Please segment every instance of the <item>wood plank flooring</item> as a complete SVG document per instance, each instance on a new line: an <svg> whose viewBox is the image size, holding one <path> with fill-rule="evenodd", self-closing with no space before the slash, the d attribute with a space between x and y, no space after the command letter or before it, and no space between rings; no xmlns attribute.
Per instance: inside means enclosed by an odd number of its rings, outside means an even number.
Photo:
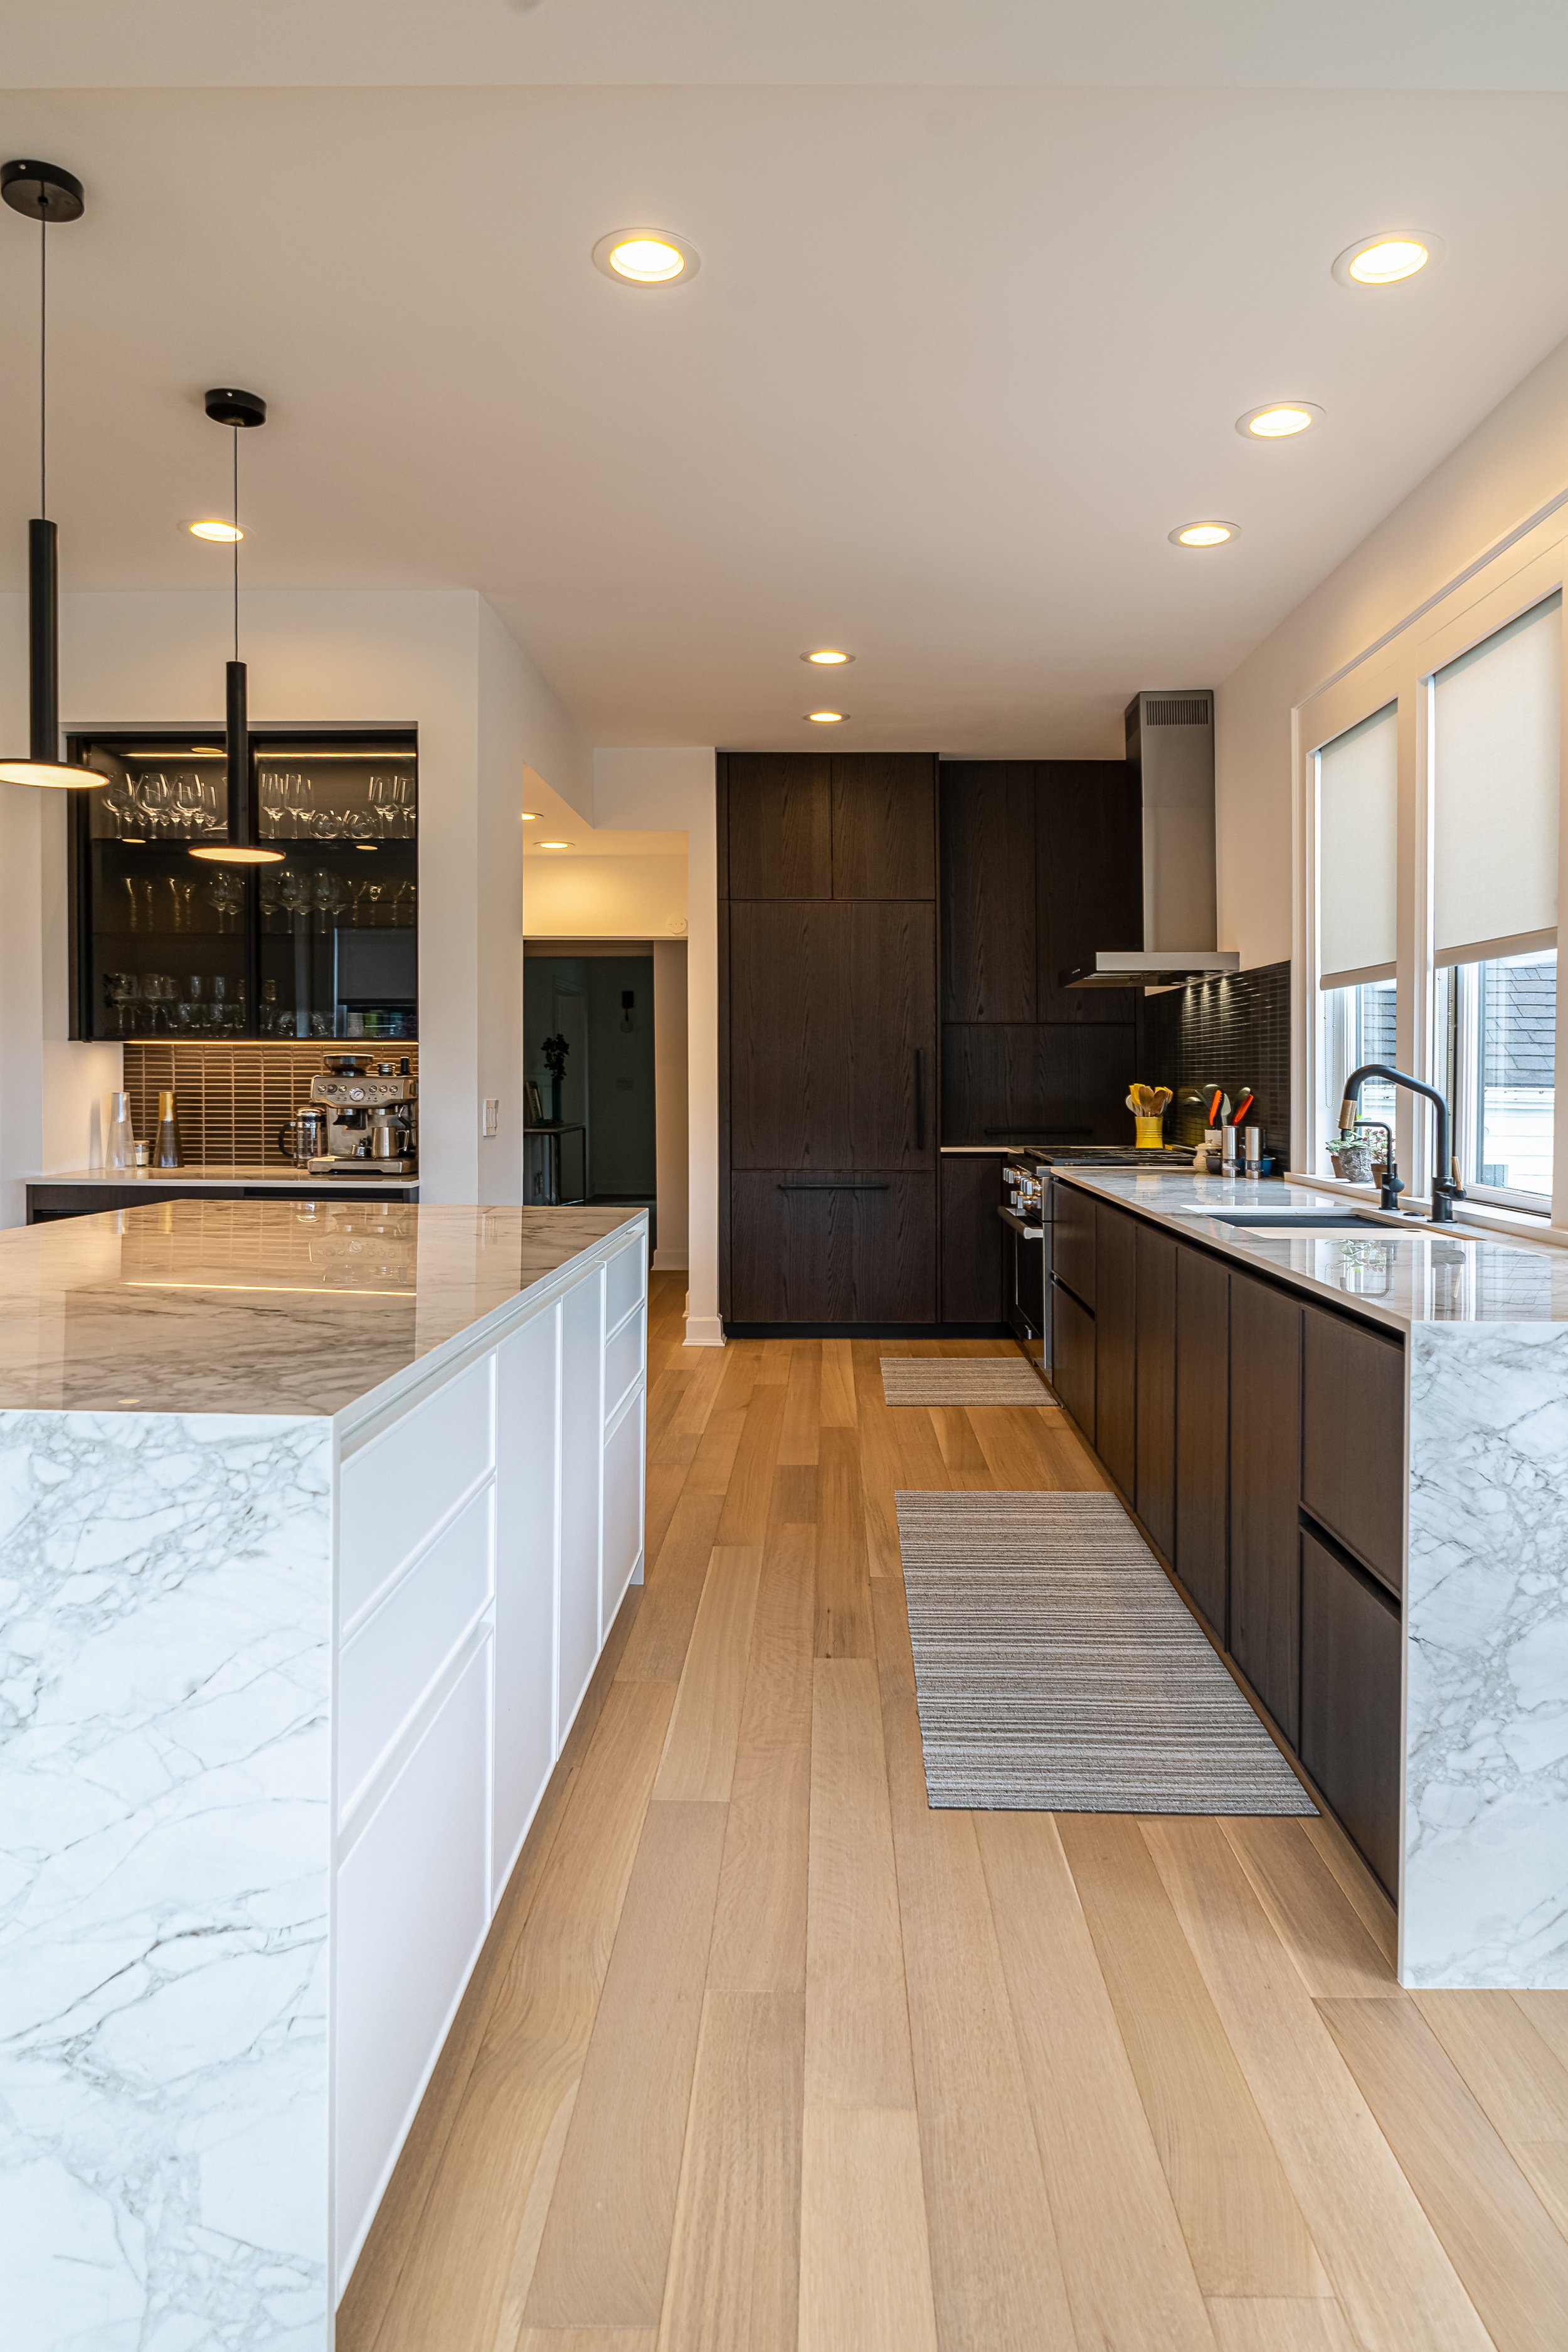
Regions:
<svg viewBox="0 0 1568 2352"><path fill-rule="evenodd" d="M1049 1410L886 1408L874 1341L739 1341L721 1351L684 1349L680 1278L655 1276L649 1335L649 1567L574 1731L339 2316L339 2352L1568 2352L1568 1994L1405 1994L1393 1980L1389 1909L1331 1823L931 1812L926 1806L892 1498L896 1488L1095 1488L1103 1481L1073 1433ZM910 1351L994 1353L990 1341Z"/></svg>

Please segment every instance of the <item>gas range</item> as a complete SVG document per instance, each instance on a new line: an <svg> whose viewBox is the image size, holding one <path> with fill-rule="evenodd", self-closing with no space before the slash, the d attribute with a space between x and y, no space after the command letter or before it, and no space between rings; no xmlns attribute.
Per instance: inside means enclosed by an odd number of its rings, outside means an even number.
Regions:
<svg viewBox="0 0 1568 2352"><path fill-rule="evenodd" d="M1128 1145L1034 1146L1010 1157L1028 1160L1037 1166L1133 1166L1151 1169L1165 1168L1191 1172L1194 1155L1192 1147L1167 1146L1144 1148Z"/></svg>

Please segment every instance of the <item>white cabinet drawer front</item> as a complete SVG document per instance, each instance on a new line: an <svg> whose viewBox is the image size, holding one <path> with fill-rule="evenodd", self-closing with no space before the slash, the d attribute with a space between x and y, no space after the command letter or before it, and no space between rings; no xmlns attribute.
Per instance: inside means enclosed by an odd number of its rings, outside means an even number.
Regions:
<svg viewBox="0 0 1568 2352"><path fill-rule="evenodd" d="M636 1303L646 1297L646 1249L641 1237L636 1243L619 1252L606 1263L605 1328L612 1332Z"/></svg>
<svg viewBox="0 0 1568 2352"><path fill-rule="evenodd" d="M479 1478L494 1465L490 1357L485 1357L440 1387L342 1465L341 1488L339 1624L346 1625Z"/></svg>
<svg viewBox="0 0 1568 2352"><path fill-rule="evenodd" d="M337 1888L335 2030L337 2277L341 2288L432 2062L455 2000L487 1926L486 1835L490 1662L488 1642L474 1654L339 1873Z"/></svg>
<svg viewBox="0 0 1568 2352"><path fill-rule="evenodd" d="M604 1464L604 1503L603 1590L600 1642L605 1640L627 1586L635 1571L643 1548L644 1445L644 1412L641 1398L635 1400L605 1442Z"/></svg>
<svg viewBox="0 0 1568 2352"><path fill-rule="evenodd" d="M606 1341L604 1391L606 1423L610 1421L644 1366L646 1318L645 1310L639 1307L619 1332Z"/></svg>
<svg viewBox="0 0 1568 2352"><path fill-rule="evenodd" d="M340 1663L337 1720L340 1824L352 1810L357 1793L491 1593L493 1581L493 1486L487 1482L343 1647Z"/></svg>

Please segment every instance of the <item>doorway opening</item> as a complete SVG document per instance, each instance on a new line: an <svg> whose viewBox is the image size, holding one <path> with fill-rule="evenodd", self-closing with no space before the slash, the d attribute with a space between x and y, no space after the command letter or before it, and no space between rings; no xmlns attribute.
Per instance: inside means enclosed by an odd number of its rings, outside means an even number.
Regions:
<svg viewBox="0 0 1568 2352"><path fill-rule="evenodd" d="M670 1041L662 1034L679 1020L679 1057L684 1063L685 991L677 1003L669 975L658 989L654 943L642 940L592 941L527 941L524 969L524 1056L529 1088L524 1193L530 1203L583 1202L648 1207L653 1246L658 1249L664 1121L678 1107L666 1101Z"/></svg>

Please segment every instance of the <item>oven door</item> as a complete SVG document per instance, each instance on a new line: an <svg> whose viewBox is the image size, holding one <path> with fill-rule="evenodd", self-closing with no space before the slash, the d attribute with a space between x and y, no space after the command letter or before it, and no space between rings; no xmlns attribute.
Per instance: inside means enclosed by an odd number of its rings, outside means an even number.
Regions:
<svg viewBox="0 0 1568 2352"><path fill-rule="evenodd" d="M1048 1227L1026 1224L1006 1207L998 1211L1004 1225L1004 1307L1009 1329L1042 1376L1048 1370L1048 1320L1046 1311L1047 1291L1046 1251Z"/></svg>

